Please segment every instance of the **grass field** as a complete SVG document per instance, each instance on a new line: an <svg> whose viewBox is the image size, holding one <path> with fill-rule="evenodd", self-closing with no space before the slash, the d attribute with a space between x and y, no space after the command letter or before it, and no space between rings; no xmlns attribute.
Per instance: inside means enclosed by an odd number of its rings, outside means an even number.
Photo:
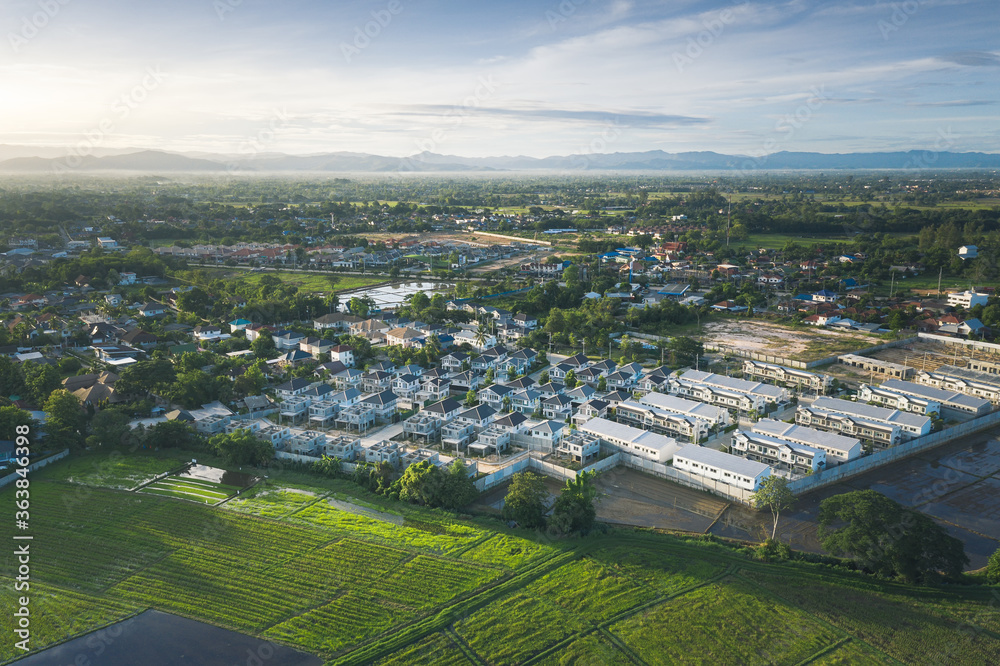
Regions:
<svg viewBox="0 0 1000 666"><path fill-rule="evenodd" d="M289 284L296 285L301 293L328 293L332 291L338 292L366 287L389 281L386 276L341 275L332 273L327 275L278 271L268 271L256 273L247 273L239 277L240 280L252 284L258 284L264 275L274 276ZM336 278L331 287L330 277Z"/></svg>
<svg viewBox="0 0 1000 666"><path fill-rule="evenodd" d="M625 529L611 529L584 539L557 540L508 528L488 518L472 518L398 504L367 494L348 482L280 474L220 508L160 496L68 483L65 479L82 471L71 458L31 479L33 642L38 647L95 629L144 609L155 608L256 635L322 656L327 664L858 664L983 664L1000 662L1000 612L994 590L977 586L941 588L907 587L817 565L759 563L720 543ZM0 559L0 597L4 608L14 607L13 577L16 561L10 548ZM20 656L7 640L0 645L0 662ZM13 505L13 487L0 490L0 505ZM11 636L13 616L0 615L0 630ZM137 456L135 474L148 473L152 463ZM127 464L120 464L110 480L131 477ZM10 543L11 521L2 530Z"/></svg>

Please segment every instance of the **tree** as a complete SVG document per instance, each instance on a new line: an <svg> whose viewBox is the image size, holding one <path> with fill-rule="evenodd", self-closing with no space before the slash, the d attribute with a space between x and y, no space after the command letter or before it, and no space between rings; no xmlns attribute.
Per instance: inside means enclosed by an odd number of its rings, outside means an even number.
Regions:
<svg viewBox="0 0 1000 666"><path fill-rule="evenodd" d="M511 485L506 493L502 515L504 520L513 521L524 527L533 529L543 527L545 523L545 515L548 496L544 478L531 472L521 472L513 475Z"/></svg>
<svg viewBox="0 0 1000 666"><path fill-rule="evenodd" d="M12 405L0 407L0 439L11 441L15 441L17 430L17 426L27 426L32 429L35 424L29 412Z"/></svg>
<svg viewBox="0 0 1000 666"><path fill-rule="evenodd" d="M462 460L456 458L448 468L445 486L445 494L442 506L446 508L456 509L467 505L474 501L478 493L473 480L468 474L468 470Z"/></svg>
<svg viewBox="0 0 1000 666"><path fill-rule="evenodd" d="M572 389L576 387L578 382L577 382L575 370L570 369L567 373L564 379L564 383L567 389Z"/></svg>
<svg viewBox="0 0 1000 666"><path fill-rule="evenodd" d="M189 291L180 294L177 299L177 306L180 311L202 314L211 302L211 298L205 291L198 287L194 287Z"/></svg>
<svg viewBox="0 0 1000 666"><path fill-rule="evenodd" d="M75 448L82 445L86 426L86 413L82 410L80 401L70 393L62 388L52 392L44 404L43 408L47 415L45 430L48 442L55 448L61 449L65 447Z"/></svg>
<svg viewBox="0 0 1000 666"><path fill-rule="evenodd" d="M484 380L486 386L493 384L495 380L495 372L493 366L487 369Z"/></svg>
<svg viewBox="0 0 1000 666"><path fill-rule="evenodd" d="M540 374L539 379L539 384L543 385L549 383L550 379L549 371L545 370Z"/></svg>
<svg viewBox="0 0 1000 666"><path fill-rule="evenodd" d="M986 571L987 581L992 584L1000 584L1000 548L997 549L989 559Z"/></svg>
<svg viewBox="0 0 1000 666"><path fill-rule="evenodd" d="M88 446L114 446L127 444L131 430L129 425L130 419L127 414L118 409L112 408L107 408L95 414L91 422L91 434L87 439Z"/></svg>
<svg viewBox="0 0 1000 666"><path fill-rule="evenodd" d="M143 445L153 449L169 448L188 449L196 448L199 444L200 437L187 422L180 420L158 422L147 430L143 440Z"/></svg>
<svg viewBox="0 0 1000 666"><path fill-rule="evenodd" d="M863 490L833 496L821 502L819 516L819 536L822 547L835 555L851 555L863 568L885 577L898 577L910 583L922 582L942 574L950 578L957 578L969 561L961 541L952 537L929 517L917 511L904 507L887 497L873 490Z"/></svg>
<svg viewBox="0 0 1000 666"><path fill-rule="evenodd" d="M551 522L554 527L563 534L577 533L586 533L591 529L596 518L596 509L594 505L597 494L597 490L594 481L597 472L583 472L575 479L567 481L553 507Z"/></svg>
<svg viewBox="0 0 1000 666"><path fill-rule="evenodd" d="M357 297L352 297L348 304L348 308L352 314L365 319L368 315L370 310L369 304L361 298Z"/></svg>
<svg viewBox="0 0 1000 666"><path fill-rule="evenodd" d="M704 349L702 343L692 338L685 336L676 336L671 339L667 347L671 357L672 365L682 367L691 366L696 364L697 358L704 354Z"/></svg>
<svg viewBox="0 0 1000 666"><path fill-rule="evenodd" d="M49 364L38 364L29 362L24 365L25 385L32 402L37 405L43 404L51 392L60 387L60 376L55 367Z"/></svg>
<svg viewBox="0 0 1000 666"><path fill-rule="evenodd" d="M23 395L25 389L23 368L6 356L0 354L0 395L7 397Z"/></svg>
<svg viewBox="0 0 1000 666"><path fill-rule="evenodd" d="M761 510L765 508L772 512L773 520L771 539L775 539L777 526L781 512L791 508L796 503L796 498L789 488L787 479L773 474L766 477L761 483L759 489L752 494L751 498L756 509Z"/></svg>
<svg viewBox="0 0 1000 666"><path fill-rule="evenodd" d="M444 502L446 479L446 475L440 468L427 460L407 466L400 480L400 499L420 505L437 506L442 506Z"/></svg>
<svg viewBox="0 0 1000 666"><path fill-rule="evenodd" d="M272 357L276 351L276 346L270 333L265 331L261 331L256 339L251 342L251 349L257 359L268 359Z"/></svg>
<svg viewBox="0 0 1000 666"><path fill-rule="evenodd" d="M469 406L473 406L477 404L478 400L477 401L477 396L475 391L470 389L466 394L465 399L465 404Z"/></svg>
<svg viewBox="0 0 1000 666"><path fill-rule="evenodd" d="M232 464L261 466L273 458L274 452L271 444L258 438L247 429L238 429L230 434L219 434L214 436L209 440L209 444L214 451Z"/></svg>
<svg viewBox="0 0 1000 666"><path fill-rule="evenodd" d="M602 374L599 378L597 386L597 391L602 392L607 391L607 384L606 377Z"/></svg>
<svg viewBox="0 0 1000 666"><path fill-rule="evenodd" d="M331 457L324 454L321 459L313 463L312 468L315 471L325 476L333 478L338 478L342 472L342 461L336 457Z"/></svg>

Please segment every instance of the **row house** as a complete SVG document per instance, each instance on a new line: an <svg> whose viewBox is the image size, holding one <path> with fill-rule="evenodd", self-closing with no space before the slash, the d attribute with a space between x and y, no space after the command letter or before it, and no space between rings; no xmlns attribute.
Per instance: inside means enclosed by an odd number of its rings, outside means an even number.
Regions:
<svg viewBox="0 0 1000 666"><path fill-rule="evenodd" d="M814 373L781 365L746 359L744 363L743 372L745 378L776 382L790 387L794 386L800 389L804 386L818 393L827 393L831 387L833 379L830 375Z"/></svg>
<svg viewBox="0 0 1000 666"><path fill-rule="evenodd" d="M806 427L802 425L792 424L770 419L762 419L753 425L753 432L768 435L773 438L806 445L824 452L826 456L828 466L844 463L860 457L864 451L861 442L858 438Z"/></svg>
<svg viewBox="0 0 1000 666"><path fill-rule="evenodd" d="M451 422L464 410L460 402L451 398L448 398L422 408L417 414L404 421L404 432L409 439L420 440L427 442L435 441L440 435L442 425Z"/></svg>
<svg viewBox="0 0 1000 666"><path fill-rule="evenodd" d="M889 447L899 444L902 440L902 431L898 425L888 424L875 422L854 416L828 411L807 406L799 406L795 415L796 424L818 429L839 433L851 437L870 442L881 447Z"/></svg>
<svg viewBox="0 0 1000 666"><path fill-rule="evenodd" d="M741 392L713 387L688 381L682 378L671 378L669 385L669 389L672 394L689 398L709 404L729 409L737 409L745 412L756 411L760 412L764 410L767 403L761 396L754 395Z"/></svg>
<svg viewBox="0 0 1000 666"><path fill-rule="evenodd" d="M573 424L578 427L593 418L606 416L608 411L608 402L598 399L592 399L578 407L571 420Z"/></svg>
<svg viewBox="0 0 1000 666"><path fill-rule="evenodd" d="M807 475L823 469L826 464L825 454L822 450L803 444L787 441L756 432L737 431L732 440L731 452L742 457L769 465L774 470L786 471L791 475L800 476Z"/></svg>
<svg viewBox="0 0 1000 666"><path fill-rule="evenodd" d="M918 396L902 394L893 390L861 383L858 393L858 401L894 409L923 415L940 414L941 406L938 402Z"/></svg>
<svg viewBox="0 0 1000 666"><path fill-rule="evenodd" d="M881 388L889 390L899 394L927 399L937 402L943 410L950 410L976 417L988 414L992 409L992 403L987 399L973 396L958 392L900 380L891 379L882 383Z"/></svg>
<svg viewBox="0 0 1000 666"><path fill-rule="evenodd" d="M618 422L671 436L676 438L694 442L703 441L708 438L710 431L710 426L707 421L671 412L633 401L628 401L618 406L615 413Z"/></svg>
<svg viewBox="0 0 1000 666"><path fill-rule="evenodd" d="M665 463L671 460L678 447L675 439L664 435L644 430L600 417L589 420L578 429L598 438L604 443L615 448L651 461Z"/></svg>
<svg viewBox="0 0 1000 666"><path fill-rule="evenodd" d="M817 409L854 416L875 422L889 424L898 426L902 430L904 440L919 437L930 433L932 422L927 416L864 404L850 401L827 397L820 397L813 401L811 406Z"/></svg>
<svg viewBox="0 0 1000 666"><path fill-rule="evenodd" d="M916 382L923 385L964 394L987 400L995 404L1000 404L1000 376L991 373L944 365L933 371L922 370L917 373Z"/></svg>
<svg viewBox="0 0 1000 666"><path fill-rule="evenodd" d="M734 486L744 490L757 491L766 477L771 475L771 469L769 465L709 448L690 444L677 451L674 457L674 467L693 476Z"/></svg>

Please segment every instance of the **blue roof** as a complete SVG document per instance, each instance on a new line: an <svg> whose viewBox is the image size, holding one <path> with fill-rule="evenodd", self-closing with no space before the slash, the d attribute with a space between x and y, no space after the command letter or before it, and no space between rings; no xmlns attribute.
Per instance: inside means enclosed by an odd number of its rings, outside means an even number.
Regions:
<svg viewBox="0 0 1000 666"><path fill-rule="evenodd" d="M812 300L812 296L808 294L800 294L795 296L793 300L811 301Z"/></svg>

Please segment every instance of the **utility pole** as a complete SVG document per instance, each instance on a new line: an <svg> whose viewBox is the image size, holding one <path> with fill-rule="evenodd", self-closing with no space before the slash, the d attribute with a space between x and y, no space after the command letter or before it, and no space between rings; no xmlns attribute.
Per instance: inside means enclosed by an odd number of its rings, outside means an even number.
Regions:
<svg viewBox="0 0 1000 666"><path fill-rule="evenodd" d="M939 268L939 276L937 288L937 294L939 298L941 295L941 283L943 271L943 266Z"/></svg>

